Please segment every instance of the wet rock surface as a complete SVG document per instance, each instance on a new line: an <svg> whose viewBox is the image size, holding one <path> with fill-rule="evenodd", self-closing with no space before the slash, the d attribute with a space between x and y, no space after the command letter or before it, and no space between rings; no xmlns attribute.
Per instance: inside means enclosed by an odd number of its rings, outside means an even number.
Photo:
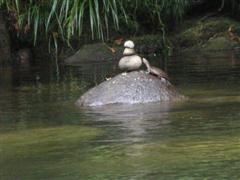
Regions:
<svg viewBox="0 0 240 180"><path fill-rule="evenodd" d="M131 104L140 103L157 102L161 101L163 102L180 100L184 98L175 88L170 82L164 79L165 78L160 79L152 75L148 74L144 71L135 71L133 72L120 74L107 81L103 82L97 86L91 89L84 94L77 100L76 105L81 106L97 106L111 104L122 103Z"/></svg>

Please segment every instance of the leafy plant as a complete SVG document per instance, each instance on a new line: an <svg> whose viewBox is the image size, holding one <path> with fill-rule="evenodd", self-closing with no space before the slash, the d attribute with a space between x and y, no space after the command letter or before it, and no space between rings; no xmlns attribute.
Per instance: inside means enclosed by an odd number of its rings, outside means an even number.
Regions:
<svg viewBox="0 0 240 180"><path fill-rule="evenodd" d="M35 45L39 39L45 38L57 48L59 40L60 40L69 44L73 36L82 36L83 31L91 34L92 39L96 38L104 40L109 36L109 29L113 27L117 31L122 24L127 25L130 19L139 23L143 20L155 25L155 28L162 30L163 38L165 40L165 24L167 24L171 21L179 21L184 14L186 7L190 4L189 0L102 0L104 1L96 0L20 0L0 0L0 6L8 12L10 19L10 21L16 33L20 34L32 34L33 44ZM124 19L120 23L120 19Z"/></svg>

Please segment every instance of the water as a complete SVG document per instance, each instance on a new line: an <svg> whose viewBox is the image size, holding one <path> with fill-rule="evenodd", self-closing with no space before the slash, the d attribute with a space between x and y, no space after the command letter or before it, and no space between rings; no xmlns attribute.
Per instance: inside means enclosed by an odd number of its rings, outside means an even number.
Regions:
<svg viewBox="0 0 240 180"><path fill-rule="evenodd" d="M35 67L25 67L16 69L0 68L0 179L150 179L240 179L240 98L239 94L240 88L240 59L235 52L212 52L205 54L195 53L175 56L169 63L168 70L172 82L179 90L183 94L189 97L188 101L173 103L159 103L136 105L116 105L93 108L78 108L74 104L77 98L89 88L103 81L105 77L116 74L115 67L116 62L108 61L101 63L93 62L75 67L60 67L60 76L56 76L55 68L44 65Z"/></svg>

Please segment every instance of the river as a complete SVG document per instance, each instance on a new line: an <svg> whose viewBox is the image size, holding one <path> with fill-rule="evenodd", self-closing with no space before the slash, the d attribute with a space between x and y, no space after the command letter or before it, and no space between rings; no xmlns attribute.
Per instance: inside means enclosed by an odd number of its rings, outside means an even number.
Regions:
<svg viewBox="0 0 240 180"><path fill-rule="evenodd" d="M102 107L88 108L78 108L74 104L78 97L88 89L102 82L105 78L116 74L116 61L108 60L100 63L96 61L76 66L60 66L58 75L54 66L41 65L28 67L8 68L0 68L0 179L129 179L240 179L240 56L238 52L223 51L203 53L196 52L179 54L170 58L167 68L171 81L182 94L188 97L188 101L173 103L155 103L135 105L110 105Z"/></svg>

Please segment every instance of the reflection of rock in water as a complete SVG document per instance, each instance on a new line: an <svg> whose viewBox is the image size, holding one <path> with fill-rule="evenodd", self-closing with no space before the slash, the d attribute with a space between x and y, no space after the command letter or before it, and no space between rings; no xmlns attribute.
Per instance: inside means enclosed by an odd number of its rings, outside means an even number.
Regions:
<svg viewBox="0 0 240 180"><path fill-rule="evenodd" d="M87 116L91 116L90 118L97 122L100 122L102 126L107 124L107 126L111 128L111 132L109 133L113 135L113 139L117 138L117 141L141 141L149 136L151 132L157 129L164 127L164 125L169 123L168 117L168 113L171 107L171 103L148 103L150 104L126 105L114 105L104 106L100 107L88 108L84 110Z"/></svg>

